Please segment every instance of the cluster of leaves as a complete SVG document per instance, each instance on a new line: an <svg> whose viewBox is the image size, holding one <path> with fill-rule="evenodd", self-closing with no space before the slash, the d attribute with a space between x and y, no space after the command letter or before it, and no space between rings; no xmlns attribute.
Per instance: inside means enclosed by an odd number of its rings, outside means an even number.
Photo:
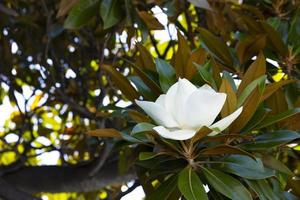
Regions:
<svg viewBox="0 0 300 200"><path fill-rule="evenodd" d="M299 180L291 178L299 174L299 108L300 104L299 67L300 39L299 35L299 1L259 1L245 0L241 5L238 1L152 0L143 1L129 0L73 0L51 1L17 1L7 0L0 4L0 27L2 34L0 38L0 77L1 87L0 103L7 98L16 109L0 132L0 162L6 173L28 165L39 165L38 156L46 152L59 151L58 165L80 164L99 159L100 163L111 157L118 158L120 175L135 165L139 181L150 199L176 199L182 195L187 199L255 199L293 199L294 195L299 196ZM188 79L199 86L208 83L216 90L227 93L227 100L220 116L225 117L242 104L245 108L240 117L223 133L215 137L206 137L208 129L202 129L193 140L180 143L159 138L152 130L152 122L132 103L126 109L119 107L120 103L129 102L142 96L146 100L154 100L168 89L179 77ZM159 30L170 31L172 26L177 28L177 38L170 33L168 41L160 41L155 37ZM106 188L107 198L114 198L120 191L121 184L114 188ZM166 25L156 18L156 8L168 18ZM5 138L11 134L17 135L17 142L8 142ZM11 52L12 43L17 43L18 52ZM84 198L99 198L96 191L93 197L78 193ZM204 192L203 184L208 185L210 192ZM17 99L19 95L24 96L24 104ZM49 144L43 144L41 137L48 139ZM26 95L26 87L32 91L31 96ZM91 135L103 136L98 138L86 135L88 130ZM67 76L67 72L74 72L73 76ZM109 156L103 156L105 151L109 151ZM241 81L238 88L234 82ZM285 192L289 190L294 194Z"/></svg>

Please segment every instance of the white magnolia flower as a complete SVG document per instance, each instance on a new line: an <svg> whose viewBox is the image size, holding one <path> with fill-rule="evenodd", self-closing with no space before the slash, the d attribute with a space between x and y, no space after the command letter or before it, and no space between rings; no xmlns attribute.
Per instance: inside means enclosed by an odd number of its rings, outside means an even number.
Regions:
<svg viewBox="0 0 300 200"><path fill-rule="evenodd" d="M210 86L206 84L199 88L198 88L186 79L179 79L179 81L172 85L166 93L159 96L155 102L145 101L140 101L136 100L136 103L159 125L153 128L159 135L165 138L176 140L186 140L192 138L204 125L216 131L212 131L209 136L215 135L227 128L241 113L243 108L239 107L236 111L217 122L213 123L220 112L226 100L226 94L214 91Z"/></svg>

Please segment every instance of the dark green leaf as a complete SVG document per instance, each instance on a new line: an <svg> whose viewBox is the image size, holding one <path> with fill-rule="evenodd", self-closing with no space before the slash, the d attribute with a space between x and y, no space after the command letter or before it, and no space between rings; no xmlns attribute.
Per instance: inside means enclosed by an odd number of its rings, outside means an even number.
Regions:
<svg viewBox="0 0 300 200"><path fill-rule="evenodd" d="M67 18L64 23L64 27L68 29L74 29L79 28L83 25L87 23L92 17L96 15L98 8L99 0L80 0L71 10Z"/></svg>
<svg viewBox="0 0 300 200"><path fill-rule="evenodd" d="M139 160L147 160L155 157L159 155L158 153L150 152L140 152L139 156Z"/></svg>
<svg viewBox="0 0 300 200"><path fill-rule="evenodd" d="M202 166L203 172L209 183L217 191L221 193L225 196L233 200L252 200L252 198L250 192L236 179L229 175L222 172L218 170L212 169L208 169L203 167Z"/></svg>
<svg viewBox="0 0 300 200"><path fill-rule="evenodd" d="M136 76L131 76L133 77L129 77L129 78L134 84L137 88L138 92L144 96L142 97L144 97L148 100L156 101L155 100L157 97L156 96L150 88L144 83L140 77Z"/></svg>
<svg viewBox="0 0 300 200"><path fill-rule="evenodd" d="M212 75L209 71L210 67L211 67L211 63L209 62L207 62L203 65L201 65L194 63L197 68L197 69L203 80L214 88L217 89L217 88L216 84Z"/></svg>
<svg viewBox="0 0 300 200"><path fill-rule="evenodd" d="M237 103L237 107L240 107L244 103L247 98L253 91L257 86L265 83L267 75L263 75L261 76L250 83L249 83L241 93L239 96Z"/></svg>
<svg viewBox="0 0 300 200"><path fill-rule="evenodd" d="M240 145L243 149L250 150L264 150L272 148L280 145L285 144L293 140L300 138L300 134L294 131L284 130L280 130L278 131L272 132L257 136L256 138L255 136L255 142L248 142L241 145Z"/></svg>
<svg viewBox="0 0 300 200"><path fill-rule="evenodd" d="M169 199L168 198L176 188L177 187L177 183L178 177L177 175L172 175L174 176L169 177L166 181L162 182L149 197L145 198L148 200Z"/></svg>
<svg viewBox="0 0 300 200"><path fill-rule="evenodd" d="M106 29L111 27L118 23L122 18L122 13L121 6L122 1L114 0L102 0L101 4L100 5L100 15L103 21L103 28Z"/></svg>
<svg viewBox="0 0 300 200"><path fill-rule="evenodd" d="M226 44L221 41L215 36L207 30L203 28L199 28L199 31L200 37L204 43L205 48L217 59L222 63L227 65L231 67L233 63L231 55L228 48Z"/></svg>
<svg viewBox="0 0 300 200"><path fill-rule="evenodd" d="M270 167L268 168L274 169L283 173L287 174L291 176L294 176L294 173L285 165L283 163L272 156L270 155L264 155L262 158L262 160L265 166Z"/></svg>
<svg viewBox="0 0 300 200"><path fill-rule="evenodd" d="M152 131L152 128L156 126L155 125L148 123L138 123L135 127L134 125L133 131L132 129L131 135L135 135L135 134L143 132Z"/></svg>
<svg viewBox="0 0 300 200"><path fill-rule="evenodd" d="M263 106L260 106L256 111L252 118L251 119L247 124L242 130L243 133L246 133L250 131L256 127L262 120L264 120L267 115L271 110L272 109L268 109Z"/></svg>
<svg viewBox="0 0 300 200"><path fill-rule="evenodd" d="M300 25L300 16L299 12L300 10L298 6L297 14L294 17L294 18L291 23L291 26L289 30L288 37L289 43L295 47L299 47L300 43L300 27L299 29Z"/></svg>
<svg viewBox="0 0 300 200"><path fill-rule="evenodd" d="M272 189L266 180L245 180L246 182L249 186L258 196L260 200L279 200L279 199L272 190Z"/></svg>
<svg viewBox="0 0 300 200"><path fill-rule="evenodd" d="M169 87L175 83L176 81L176 74L174 68L167 62L161 59L157 58L156 61L156 68L159 75L159 79L162 90L165 92L169 89Z"/></svg>
<svg viewBox="0 0 300 200"><path fill-rule="evenodd" d="M258 125L257 129L263 128L278 122L282 120L292 116L298 113L300 113L300 108L295 108L290 110L271 116L267 117Z"/></svg>
<svg viewBox="0 0 300 200"><path fill-rule="evenodd" d="M222 160L225 164L222 164L221 169L225 171L245 178L252 179L262 179L267 178L273 176L273 172L272 171L265 168L264 167L260 159L256 159L258 160L256 161L246 156L238 155L232 155Z"/></svg>
<svg viewBox="0 0 300 200"><path fill-rule="evenodd" d="M178 183L178 187L181 192L187 200L208 200L208 198L202 183L197 174L193 171L191 167L187 167L181 171L179 175Z"/></svg>

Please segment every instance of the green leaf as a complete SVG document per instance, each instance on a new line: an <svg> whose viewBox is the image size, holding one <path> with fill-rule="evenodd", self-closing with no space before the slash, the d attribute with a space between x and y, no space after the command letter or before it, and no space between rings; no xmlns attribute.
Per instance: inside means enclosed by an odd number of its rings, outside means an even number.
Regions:
<svg viewBox="0 0 300 200"><path fill-rule="evenodd" d="M149 123L141 122L143 123L138 123L137 126L136 124L132 130L131 135L133 135L144 132L151 131L152 131L153 127L155 127L155 125Z"/></svg>
<svg viewBox="0 0 300 200"><path fill-rule="evenodd" d="M244 103L247 98L253 91L257 86L265 83L267 75L263 75L253 81L248 85L246 87L241 93L239 96L237 103L237 107L240 107Z"/></svg>
<svg viewBox="0 0 300 200"><path fill-rule="evenodd" d="M200 151L200 154L205 155L213 155L228 154L232 154L245 155L250 157L254 159L256 158L251 154L250 153L243 150L234 146L231 146L227 144L222 144L212 147L203 149L205 150Z"/></svg>
<svg viewBox="0 0 300 200"><path fill-rule="evenodd" d="M151 159L159 155L158 153L152 152L140 152L139 156L139 160L146 160Z"/></svg>
<svg viewBox="0 0 300 200"><path fill-rule="evenodd" d="M216 84L212 75L209 71L209 69L211 66L211 62L207 62L203 65L201 65L194 63L197 68L197 69L203 80L214 88L217 89L217 88Z"/></svg>
<svg viewBox="0 0 300 200"><path fill-rule="evenodd" d="M294 174L288 167L278 160L272 156L270 155L264 155L262 158L262 160L265 166L270 167L268 168L274 169L281 172L291 176L294 176Z"/></svg>
<svg viewBox="0 0 300 200"><path fill-rule="evenodd" d="M256 80L266 74L266 61L264 56L263 53L259 53L256 60L250 65L246 72L243 76L242 80L238 88L238 89L237 93L239 97L240 95L248 86L250 84L255 80Z"/></svg>
<svg viewBox="0 0 300 200"><path fill-rule="evenodd" d="M246 182L255 193L259 196L260 200L280 200L280 198L273 192L271 187L267 181L268 180L245 180Z"/></svg>
<svg viewBox="0 0 300 200"><path fill-rule="evenodd" d="M290 110L289 110L278 114L267 117L258 125L257 129L258 129L269 126L282 120L292 116L298 113L300 113L300 108L295 108Z"/></svg>
<svg viewBox="0 0 300 200"><path fill-rule="evenodd" d="M264 150L272 148L280 145L285 144L293 140L300 138L300 134L294 131L286 130L279 130L277 131L268 133L255 137L255 142L248 142L240 145L241 148L248 150Z"/></svg>
<svg viewBox="0 0 300 200"><path fill-rule="evenodd" d="M128 78L132 81L136 87L139 93L145 97L145 99L153 101L155 101L157 97L156 96L150 88L144 83L140 77L136 76L132 76Z"/></svg>
<svg viewBox="0 0 300 200"><path fill-rule="evenodd" d="M130 61L126 59L122 58L122 60L123 60L132 66L132 67L136 73L143 81L151 90L157 97L162 93L161 89L157 83L153 80L152 80L150 76L136 65Z"/></svg>
<svg viewBox="0 0 300 200"><path fill-rule="evenodd" d="M284 194L283 194L286 199L287 200L299 200L299 198L291 193L289 192L284 192Z"/></svg>
<svg viewBox="0 0 300 200"><path fill-rule="evenodd" d="M262 97L261 101L263 101L269 97L275 92L283 86L291 83L295 82L295 80L280 80L282 81L272 83L267 85L266 86L264 93Z"/></svg>
<svg viewBox="0 0 300 200"><path fill-rule="evenodd" d="M225 71L223 71L223 77L221 78L226 78L229 82L231 86L235 93L236 93L237 89L236 85L233 78L230 74L229 72Z"/></svg>
<svg viewBox="0 0 300 200"><path fill-rule="evenodd" d="M221 165L221 169L225 171L236 175L244 178L253 179L264 179L270 177L274 175L272 171L265 168L264 167L260 159L254 160L246 156L238 155L232 155L222 159L224 160L221 161L225 163Z"/></svg>
<svg viewBox="0 0 300 200"><path fill-rule="evenodd" d="M175 189L176 191L177 185L178 176L176 175L172 175L174 176L169 177L166 181L162 182L148 198L145 199L150 200L167 199L172 195L172 194Z"/></svg>
<svg viewBox="0 0 300 200"><path fill-rule="evenodd" d="M87 134L92 136L103 137L107 137L120 138L118 139L122 138L122 136L120 132L115 129L111 128L103 128L101 129L97 129L89 131Z"/></svg>
<svg viewBox="0 0 300 200"><path fill-rule="evenodd" d="M79 28L83 25L87 23L92 17L96 15L98 8L99 0L80 0L71 10L67 18L64 23L64 27L68 29L74 29Z"/></svg>
<svg viewBox="0 0 300 200"><path fill-rule="evenodd" d="M193 171L191 167L187 167L181 171L179 175L178 183L178 187L181 192L186 199L189 200L208 200L208 198L202 183L197 174Z"/></svg>
<svg viewBox="0 0 300 200"><path fill-rule="evenodd" d="M203 28L198 28L201 40L205 43L204 44L205 48L217 59L222 63L227 65L231 67L233 63L232 58L232 57L226 44L219 40L219 38L215 36L207 30Z"/></svg>
<svg viewBox="0 0 300 200"><path fill-rule="evenodd" d="M272 109L268 109L263 106L260 106L256 111L251 119L242 130L242 133L246 133L250 131L256 127L259 123L264 120L267 115L271 110Z"/></svg>
<svg viewBox="0 0 300 200"><path fill-rule="evenodd" d="M224 173L218 170L213 169L209 169L203 167L202 166L203 172L209 183L209 184L213 186L215 190L221 193L225 196L233 200L252 200L252 198L250 192L236 179L227 174Z"/></svg>
<svg viewBox="0 0 300 200"><path fill-rule="evenodd" d="M244 104L243 105L243 110L239 117L233 122L229 128L229 131L232 132L239 132L250 120L259 106L261 97L263 92L263 89L264 83L261 87L259 86L256 87L246 100Z"/></svg>
<svg viewBox="0 0 300 200"><path fill-rule="evenodd" d="M167 62L161 59L157 58L156 61L156 68L159 75L159 79L162 90L165 92L169 89L169 87L175 83L176 81L176 74L174 68Z"/></svg>
<svg viewBox="0 0 300 200"><path fill-rule="evenodd" d="M129 100L133 101L139 97L139 94L135 89L130 83L126 77L118 71L112 66L102 64L102 69L106 71L111 77L111 78L114 83Z"/></svg>
<svg viewBox="0 0 300 200"><path fill-rule="evenodd" d="M224 78L223 77L221 85L219 89L219 93L220 92L227 94L227 96L225 102L221 111L221 115L223 118L229 115L235 111L237 107L237 99L236 94L233 89L228 79Z"/></svg>
<svg viewBox="0 0 300 200"><path fill-rule="evenodd" d="M177 78L181 77L181 78L185 77L185 71L187 71L183 68L186 68L188 64L188 61L191 55L191 51L189 47L188 42L185 38L180 32L181 31L177 31L178 43L178 48L175 54L173 54L171 62L172 66L174 66L176 73Z"/></svg>
<svg viewBox="0 0 300 200"><path fill-rule="evenodd" d="M280 35L274 28L265 22L261 22L261 25L266 33L270 44L274 47L274 49L280 56L285 57L287 55L288 51L288 49L286 45L284 44Z"/></svg>
<svg viewBox="0 0 300 200"><path fill-rule="evenodd" d="M299 47L300 43L300 36L299 38L300 32L300 27L299 29L300 25L300 10L298 6L298 10L296 12L297 14L295 15L293 21L292 19L290 30L289 28L288 39L289 43L295 47Z"/></svg>
<svg viewBox="0 0 300 200"><path fill-rule="evenodd" d="M120 1L116 0L102 0L102 1L100 5L100 15L103 21L103 28L106 29L111 27L117 24L122 18L122 12L121 8Z"/></svg>

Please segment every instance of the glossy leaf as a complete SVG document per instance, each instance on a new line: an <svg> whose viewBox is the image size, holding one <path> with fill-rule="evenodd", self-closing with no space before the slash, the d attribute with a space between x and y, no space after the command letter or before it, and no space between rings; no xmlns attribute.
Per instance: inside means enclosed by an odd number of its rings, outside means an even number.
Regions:
<svg viewBox="0 0 300 200"><path fill-rule="evenodd" d="M138 43L137 46L138 49L140 54L139 61L141 62L139 66L143 67L143 68L151 70L155 70L155 64L153 60L153 58L149 51L148 52L147 48L142 45L143 44Z"/></svg>
<svg viewBox="0 0 300 200"><path fill-rule="evenodd" d="M264 22L261 22L261 24L264 30L267 34L268 40L269 38L269 43L273 46L280 56L285 57L287 55L288 51L288 50L287 46L283 43L282 39L279 34L273 27L268 24Z"/></svg>
<svg viewBox="0 0 300 200"><path fill-rule="evenodd" d="M79 28L83 25L87 23L91 18L95 16L99 7L98 8L99 2L99 0L79 0L79 2L75 4L75 5L71 10L69 13L67 18L64 23L64 27L68 29L74 29Z"/></svg>
<svg viewBox="0 0 300 200"><path fill-rule="evenodd" d="M123 74L122 74L113 67L108 65L102 65L102 68L109 74L113 81L127 98L132 101L133 101L136 99L138 99L139 95L137 91L135 89L130 83L124 76Z"/></svg>
<svg viewBox="0 0 300 200"><path fill-rule="evenodd" d="M171 196L172 192L176 189L177 185L178 176L176 175L172 175L174 176L169 177L166 181L162 182L148 198L147 196L147 200L167 199Z"/></svg>
<svg viewBox="0 0 300 200"><path fill-rule="evenodd" d="M179 175L178 183L178 187L181 192L186 199L189 200L208 200L208 198L204 188L203 184L196 173L193 171L191 167L187 167L181 171Z"/></svg>
<svg viewBox="0 0 300 200"><path fill-rule="evenodd" d="M151 131L152 131L152 128L156 126L155 125L148 123L137 123L139 124L135 125L131 132L131 136L132 135L144 132Z"/></svg>
<svg viewBox="0 0 300 200"><path fill-rule="evenodd" d="M221 165L221 169L229 173L231 173L244 178L251 179L264 179L270 177L274 175L272 171L265 168L264 167L260 159L257 159L256 161L249 157L241 155L231 155L221 160L225 163Z"/></svg>
<svg viewBox="0 0 300 200"><path fill-rule="evenodd" d="M294 82L296 80L284 80L277 82L266 85L266 87L263 95L261 101L263 101L269 97L275 92L283 86Z"/></svg>
<svg viewBox="0 0 300 200"><path fill-rule="evenodd" d="M140 152L139 155L139 160L146 160L151 159L159 155L158 153L152 152Z"/></svg>
<svg viewBox="0 0 300 200"><path fill-rule="evenodd" d="M154 30L163 30L164 28L165 27L161 24L160 23L154 16L149 13L145 11L141 11L139 12L138 13L138 14L143 21L147 26L149 29Z"/></svg>
<svg viewBox="0 0 300 200"><path fill-rule="evenodd" d="M276 170L291 176L294 176L294 173L285 165L283 163L272 156L270 155L264 155L262 158L262 160L264 164L264 165L268 167Z"/></svg>
<svg viewBox="0 0 300 200"><path fill-rule="evenodd" d="M253 57L253 56L264 48L266 43L266 39L265 35L249 35L246 39L238 42L236 50L237 54L239 60L242 64L246 62Z"/></svg>
<svg viewBox="0 0 300 200"><path fill-rule="evenodd" d="M228 66L232 66L233 63L231 55L226 44L222 42L215 36L207 30L203 28L198 28L200 37L201 39L204 43L206 49L217 59L222 63L226 64Z"/></svg>
<svg viewBox="0 0 300 200"><path fill-rule="evenodd" d="M263 106L262 106L258 107L258 108L255 113L251 119L242 130L243 133L246 133L250 131L255 128L256 128L257 125L263 121L271 110L272 109L268 109Z"/></svg>
<svg viewBox="0 0 300 200"><path fill-rule="evenodd" d="M146 100L150 100L155 101L157 97L153 92L142 80L139 76L132 76L128 78L130 79L129 80L133 82L137 89L140 94L144 97L145 97Z"/></svg>
<svg viewBox="0 0 300 200"><path fill-rule="evenodd" d="M195 64L197 68L198 72L204 81L210 85L214 88L216 89L217 88L216 84L212 75L209 71L210 66L211 68L211 64L212 63L208 62L203 65L201 65Z"/></svg>
<svg viewBox="0 0 300 200"><path fill-rule="evenodd" d="M165 61L161 59L157 58L156 61L156 68L159 75L159 79L161 87L164 92L168 92L167 91L171 85L172 86L176 81L176 74L174 69L170 64Z"/></svg>
<svg viewBox="0 0 300 200"><path fill-rule="evenodd" d="M120 132L115 129L109 128L104 128L102 129L97 129L89 131L88 132L87 134L92 136L103 137L107 137L122 138L122 136Z"/></svg>
<svg viewBox="0 0 300 200"><path fill-rule="evenodd" d="M245 143L239 146L242 148L248 150L264 150L272 148L280 145L285 144L296 139L300 138L300 134L294 131L284 130L279 130L277 131L268 133L255 137L255 142Z"/></svg>
<svg viewBox="0 0 300 200"><path fill-rule="evenodd" d="M191 143L195 143L196 142L203 138L213 131L213 130L205 126L204 126L198 131L197 132L194 136L191 141Z"/></svg>
<svg viewBox="0 0 300 200"><path fill-rule="evenodd" d="M300 113L300 108L296 108L294 109L288 110L284 112L274 115L266 117L257 127L257 129L258 129L269 126L280 121L290 117L296 114Z"/></svg>
<svg viewBox="0 0 300 200"><path fill-rule="evenodd" d="M265 75L263 75L258 78L254 80L246 86L246 87L241 93L238 98L237 103L237 107L240 107L245 101L257 86L260 86L265 84L266 78L267 76Z"/></svg>
<svg viewBox="0 0 300 200"><path fill-rule="evenodd" d="M229 81L225 78L223 78L222 83L220 87L219 92L225 93L227 94L225 103L221 111L221 115L223 118L227 116L235 111L237 107L237 98L235 93Z"/></svg>
<svg viewBox="0 0 300 200"><path fill-rule="evenodd" d="M178 47L177 52L173 55L171 63L174 67L176 72L176 76L179 77L185 77L185 69L183 69L187 66L189 58L190 58L191 51L189 47L188 43L184 36L179 32L181 31L177 31L178 43Z"/></svg>
<svg viewBox="0 0 300 200"><path fill-rule="evenodd" d="M250 120L255 113L255 112L259 105L259 101L262 95L262 91L263 92L259 87L256 87L246 100L244 104L243 105L243 110L239 117L233 122L229 128L229 131L234 133L234 132L236 133L242 129Z"/></svg>
<svg viewBox="0 0 300 200"><path fill-rule="evenodd" d="M225 196L233 200L239 200L243 199L244 200L252 200L252 198L250 192L236 179L231 176L220 171L218 170L205 168L203 167L202 166L203 172L209 183L215 190L221 193Z"/></svg>
<svg viewBox="0 0 300 200"><path fill-rule="evenodd" d="M255 192L261 198L259 199L272 200L280 200L280 199L275 193L272 189L267 180L246 180L246 182Z"/></svg>
<svg viewBox="0 0 300 200"><path fill-rule="evenodd" d="M206 59L207 55L206 51L202 48L200 48L192 52L188 60L187 66L184 68L185 72L185 77L189 80L191 80L193 76L194 76L197 71L197 69L194 63L198 64L199 65L203 65Z"/></svg>
<svg viewBox="0 0 300 200"><path fill-rule="evenodd" d="M245 155L250 157L254 159L256 158L251 154L250 153L239 148L234 146L231 146L226 144L222 144L214 147L208 148L207 148L201 151L200 150L200 154L205 155L214 155L231 154L236 154Z"/></svg>
<svg viewBox="0 0 300 200"><path fill-rule="evenodd" d="M124 61L130 64L134 70L135 72L143 81L152 91L157 97L162 93L161 89L157 83L153 80L151 78L148 74L141 69L133 63L125 59L124 60Z"/></svg>
<svg viewBox="0 0 300 200"><path fill-rule="evenodd" d="M117 24L122 18L122 13L120 1L116 0L102 0L100 6L100 15L102 19L103 23L103 28L106 29L111 27Z"/></svg>
<svg viewBox="0 0 300 200"><path fill-rule="evenodd" d="M250 66L246 72L243 76L242 80L237 91L238 95L240 95L250 83L262 76L265 75L266 71L266 63L264 55L261 52L257 57L257 58Z"/></svg>

